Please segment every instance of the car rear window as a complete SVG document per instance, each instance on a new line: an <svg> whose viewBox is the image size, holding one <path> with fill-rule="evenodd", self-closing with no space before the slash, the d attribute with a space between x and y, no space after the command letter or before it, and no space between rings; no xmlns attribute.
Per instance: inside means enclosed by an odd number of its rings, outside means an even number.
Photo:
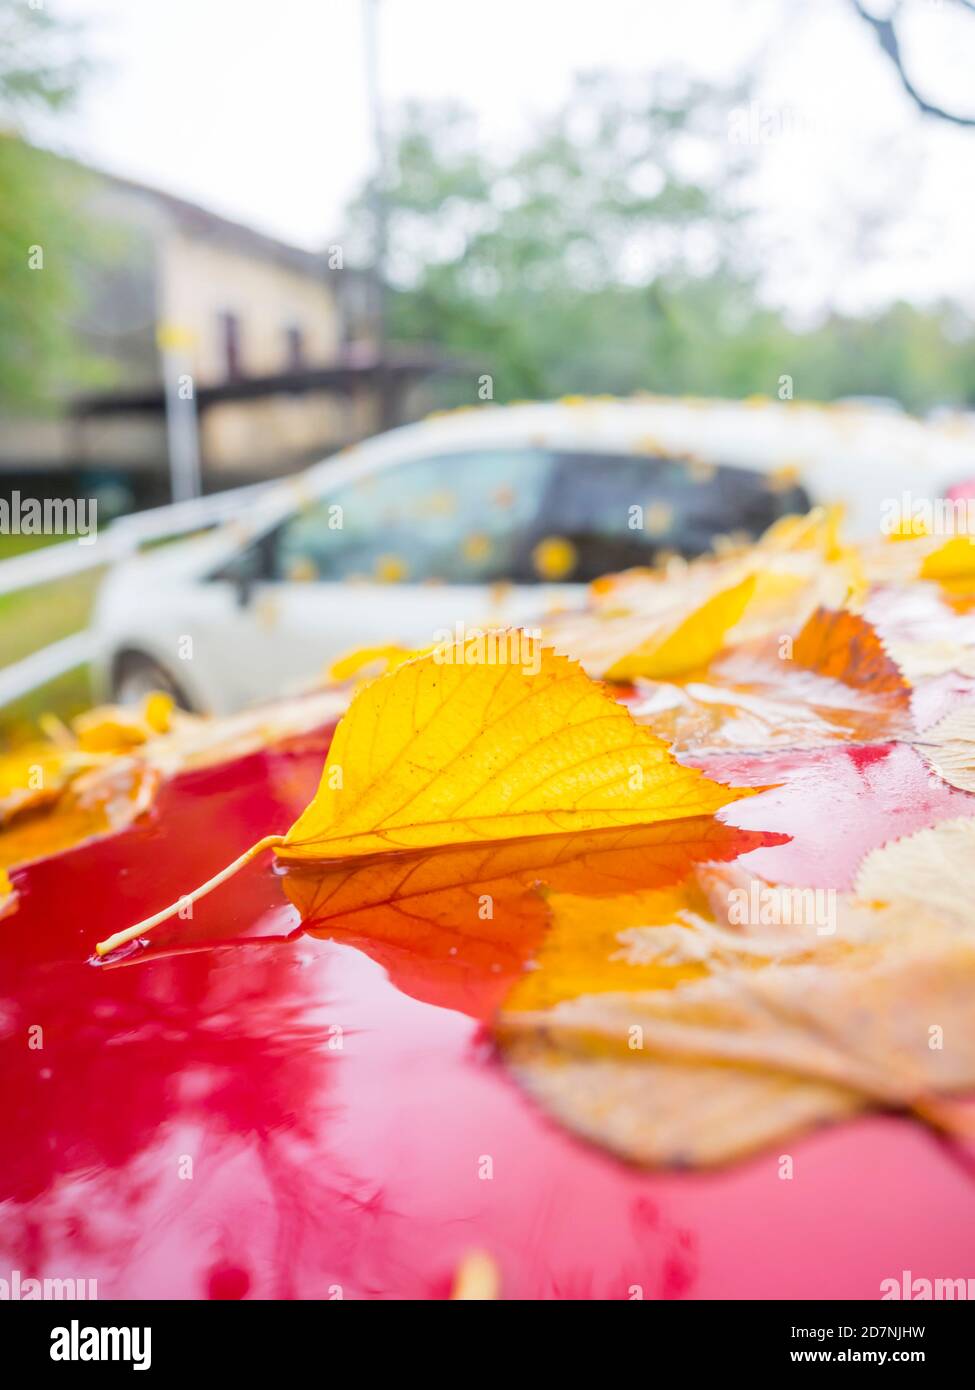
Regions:
<svg viewBox="0 0 975 1390"><path fill-rule="evenodd" d="M782 515L806 513L811 504L807 492L784 473L765 473L731 465L665 457L560 453L556 469L539 512L543 533L570 541L577 556L570 580L586 581L608 572L651 563L669 552L690 558L711 549L720 537L754 539Z"/></svg>

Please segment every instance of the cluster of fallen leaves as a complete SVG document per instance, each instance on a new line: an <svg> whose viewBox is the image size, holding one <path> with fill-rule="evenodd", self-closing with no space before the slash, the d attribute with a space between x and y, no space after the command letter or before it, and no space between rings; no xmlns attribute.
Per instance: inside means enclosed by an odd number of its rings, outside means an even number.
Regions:
<svg viewBox="0 0 975 1390"><path fill-rule="evenodd" d="M310 932L358 938L381 959L412 960L411 988L436 998L435 982L454 969L497 974L504 989L493 1023L502 1058L530 1094L569 1127L639 1163L701 1165L727 1160L814 1122L838 1119L877 1105L911 1113L952 1132L965 1124L961 1098L975 1089L975 919L967 899L974 823L968 816L889 843L866 858L853 891L835 894L827 933L820 921L792 912L793 890L760 881L733 861L783 837L735 829L719 813L749 791L723 786L679 760L731 750L759 758L773 750L909 742L930 765L932 774L965 791L975 791L975 545L966 538L911 537L852 548L840 540L836 516L786 518L753 547L608 578L595 584L586 611L547 623L530 663L524 641L477 656L474 642L457 641L419 654L387 648L353 657L336 673L352 680L372 659L387 673L357 686L333 739L318 794L286 835L270 835L255 850L271 845L285 870L284 886ZM350 699L349 690L309 698L312 707L288 718L285 705L243 717L244 722L149 734L127 758L163 774L214 757L323 713L315 699ZM102 954L144 934L170 909L99 946ZM743 896L763 911L743 919L729 910ZM91 769L68 776L63 799Z"/></svg>
<svg viewBox="0 0 975 1390"><path fill-rule="evenodd" d="M233 759L330 723L344 709L345 699L333 690L280 702L221 721L196 717L175 708L171 697L160 692L147 696L139 709L104 705L75 718L69 727L50 715L41 720L42 737L0 757L0 916L16 908L16 895L7 871L126 827L149 809L164 778Z"/></svg>

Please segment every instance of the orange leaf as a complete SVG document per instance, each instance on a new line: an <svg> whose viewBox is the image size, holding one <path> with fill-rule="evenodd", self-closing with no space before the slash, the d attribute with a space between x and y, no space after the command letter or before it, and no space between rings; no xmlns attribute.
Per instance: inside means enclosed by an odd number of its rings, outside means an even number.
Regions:
<svg viewBox="0 0 975 1390"><path fill-rule="evenodd" d="M485 1017L499 1004L539 944L549 921L548 894L585 893L587 903L599 898L598 914L609 911L618 893L659 891L684 879L695 863L724 861L787 837L729 827L711 817L693 817L659 824L402 852L384 852L334 863L288 865L282 885L312 935L348 941L381 963L404 993Z"/></svg>
<svg viewBox="0 0 975 1390"><path fill-rule="evenodd" d="M891 695L904 699L909 695L909 686L898 667L886 650L873 626L864 618L847 610L833 611L821 608L811 616L796 640L793 650L793 658L798 665L856 688L882 695Z"/></svg>

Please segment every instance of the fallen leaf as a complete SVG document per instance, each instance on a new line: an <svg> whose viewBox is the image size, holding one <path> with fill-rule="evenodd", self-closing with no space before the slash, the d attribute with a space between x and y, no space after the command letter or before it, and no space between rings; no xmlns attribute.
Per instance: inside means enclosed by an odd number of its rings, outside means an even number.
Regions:
<svg viewBox="0 0 975 1390"><path fill-rule="evenodd" d="M101 749L85 749L59 725L56 739L49 744L34 744L0 759L0 866L10 869L56 854L90 839L118 831L148 808L164 778L213 765L288 741L331 724L346 705L347 697L338 691L316 692L221 720L201 718L173 710L170 696L149 697L140 713L120 723L113 707L98 707L82 725ZM160 733L152 726L169 723L168 732Z"/></svg>
<svg viewBox="0 0 975 1390"><path fill-rule="evenodd" d="M727 861L751 850L781 842L787 837L735 828L706 815L651 825L578 832L397 853L389 851L336 863L288 865L282 882L310 935L352 943L385 967L399 988L415 997L486 1018L501 1002L540 943L549 924L551 894L582 893L600 918L612 918L614 901L620 893L653 892L682 881L697 863Z"/></svg>
<svg viewBox="0 0 975 1390"><path fill-rule="evenodd" d="M720 786L676 762L663 742L635 722L627 709L581 671L577 664L526 638L524 646L497 647L497 663L467 662L477 643L454 642L401 666L360 691L336 731L315 799L286 836L278 855L287 862L335 859L397 849L422 849L635 825L710 814L745 793Z"/></svg>
<svg viewBox="0 0 975 1390"><path fill-rule="evenodd" d="M713 595L675 626L659 630L611 667L606 674L608 680L630 681L638 677L649 679L669 679L702 669L721 651L730 630L740 621L756 587L756 575L750 574L736 584Z"/></svg>
<svg viewBox="0 0 975 1390"><path fill-rule="evenodd" d="M496 1030L504 1061L539 1104L575 1131L631 1160L648 1165L704 1166L730 1160L810 1125L839 1120L871 1105L912 1110L923 1116L934 1098L975 1087L975 1014L969 1004L975 981L975 939L969 927L916 905L880 908L838 894L834 930L823 935L802 922L789 926L733 925L727 895L745 880L703 868L680 888L664 894L621 897L594 932L592 908L552 900L554 925L540 951L536 968L516 984L497 1020ZM929 1046L932 1019L951 1033L951 1056ZM760 891L781 898L794 891L763 884Z"/></svg>
<svg viewBox="0 0 975 1390"><path fill-rule="evenodd" d="M305 919L334 918L371 905L396 910L403 895L449 891L516 872L540 873L566 855L565 837L705 819L747 791L722 786L674 760L667 747L575 664L522 633L523 641L493 645L489 662L478 639L447 644L404 664L359 690L334 735L316 796L285 836L269 835L213 879L182 899L195 902L265 848L273 848L283 866L314 870L292 880L292 891ZM177 903L96 947L100 955L147 931L179 909Z"/></svg>
<svg viewBox="0 0 975 1390"><path fill-rule="evenodd" d="M865 858L858 871L855 886L856 895L866 902L885 903L903 901L912 902L925 909L932 909L967 926L972 922L971 866L975 861L975 818L959 817L890 842L873 851Z"/></svg>
<svg viewBox="0 0 975 1390"><path fill-rule="evenodd" d="M810 617L794 644L792 659L800 666L859 690L906 699L910 687L895 662L886 650L874 626L863 617L847 610L833 611L820 609Z"/></svg>
<svg viewBox="0 0 975 1390"><path fill-rule="evenodd" d="M76 776L60 794L55 812L22 816L6 827L0 837L0 867L10 870L73 847L92 838L122 829L146 810L158 787L158 774L138 759L120 757L105 765Z"/></svg>
<svg viewBox="0 0 975 1390"><path fill-rule="evenodd" d="M91 753L109 753L126 752L146 742L154 736L169 732L175 703L171 696L162 692L155 692L147 695L138 710L119 706L102 706L78 717L72 722L80 750Z"/></svg>
<svg viewBox="0 0 975 1390"><path fill-rule="evenodd" d="M924 732L923 738L915 745L936 773L949 784L965 791L975 792L975 708L966 706L947 715Z"/></svg>
<svg viewBox="0 0 975 1390"><path fill-rule="evenodd" d="M415 651L396 645L385 645L355 649L333 662L328 669L327 676L331 682L341 683L364 673L374 676L418 655Z"/></svg>
<svg viewBox="0 0 975 1390"><path fill-rule="evenodd" d="M963 535L953 537L925 556L920 568L920 578L941 581L964 580L975 578L975 538Z"/></svg>
<svg viewBox="0 0 975 1390"><path fill-rule="evenodd" d="M646 722L680 754L729 749L762 750L815 747L836 742L866 743L915 737L910 708L911 689L873 627L864 617L844 611L816 610L795 639L749 644L726 654L713 663L705 679L685 682L681 685L659 684L632 707L636 718Z"/></svg>

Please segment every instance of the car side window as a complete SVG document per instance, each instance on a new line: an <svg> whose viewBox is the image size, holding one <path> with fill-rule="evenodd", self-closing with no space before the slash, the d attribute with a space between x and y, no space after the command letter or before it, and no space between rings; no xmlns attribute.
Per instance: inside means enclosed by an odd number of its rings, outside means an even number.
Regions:
<svg viewBox="0 0 975 1390"><path fill-rule="evenodd" d="M549 489L556 465L553 455L536 449L494 449L446 454L409 461L336 488L325 498L313 502L282 524L269 540L269 576L280 581L406 582L485 583L511 578L515 559L534 530L541 502Z"/></svg>
<svg viewBox="0 0 975 1390"><path fill-rule="evenodd" d="M634 566L650 564L667 552L690 558L711 549L721 536L753 540L782 515L807 512L811 504L807 493L786 474L768 474L745 468L696 460L646 456L562 454L541 508L549 533L567 545L572 558L563 578L579 582Z"/></svg>

